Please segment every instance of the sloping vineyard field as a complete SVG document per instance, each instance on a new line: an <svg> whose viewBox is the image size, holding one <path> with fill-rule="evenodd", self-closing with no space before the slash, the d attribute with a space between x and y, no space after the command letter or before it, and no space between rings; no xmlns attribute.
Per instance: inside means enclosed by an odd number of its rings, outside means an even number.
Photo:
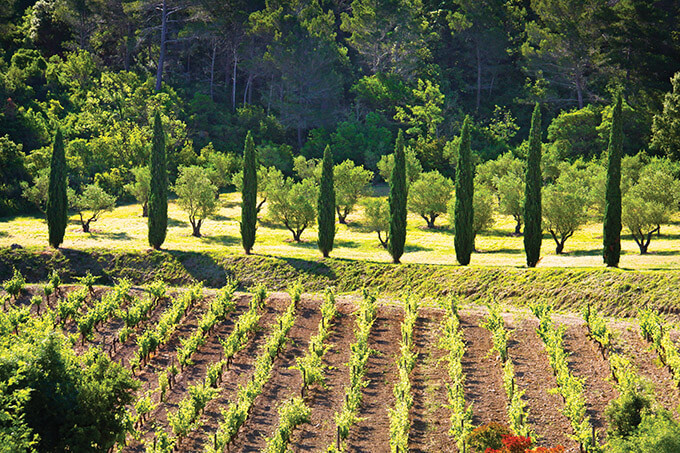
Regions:
<svg viewBox="0 0 680 453"><path fill-rule="evenodd" d="M680 373L677 334L671 322L653 312L641 311L637 318L606 319L587 307L582 313L556 313L548 303L529 304L526 308L472 305L463 299L423 301L412 296L387 300L372 292L340 297L330 290L317 294L302 294L302 286L292 283L288 292L269 293L261 286L252 293L237 293L235 284L216 291L197 286L171 289L159 282L138 288L123 280L113 287L97 287L85 280L82 285L31 285L18 297L0 294L2 306L0 325L4 335L15 335L29 316L47 317L67 334L78 354L96 347L133 371L140 385L128 415L132 429L120 446L123 452L219 451L314 452L330 451L413 452L463 451L467 436L475 427L491 422L499 422L535 439L538 446L564 445L566 452L588 451L607 440L606 406L629 384L642 377L652 383L656 401L673 412L678 405Z"/></svg>

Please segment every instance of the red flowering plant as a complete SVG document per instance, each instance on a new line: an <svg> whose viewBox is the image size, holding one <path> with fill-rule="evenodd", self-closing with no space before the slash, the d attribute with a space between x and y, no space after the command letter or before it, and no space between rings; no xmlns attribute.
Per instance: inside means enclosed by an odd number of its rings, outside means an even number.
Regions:
<svg viewBox="0 0 680 453"><path fill-rule="evenodd" d="M523 453L532 447L533 442L530 437L517 436L513 435L503 435L502 440L503 447L499 450L488 448L486 449L485 453Z"/></svg>

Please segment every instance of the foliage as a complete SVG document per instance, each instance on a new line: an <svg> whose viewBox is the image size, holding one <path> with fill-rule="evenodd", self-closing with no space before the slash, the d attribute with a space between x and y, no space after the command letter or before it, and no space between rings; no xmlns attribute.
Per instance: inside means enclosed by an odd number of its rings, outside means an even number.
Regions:
<svg viewBox="0 0 680 453"><path fill-rule="evenodd" d="M666 93L663 103L663 111L656 115L655 114L652 129L652 147L665 152L668 157L678 158L680 155L680 71L671 78L672 91Z"/></svg>
<svg viewBox="0 0 680 453"><path fill-rule="evenodd" d="M609 440L607 447L608 451L614 453L621 453L625 452L640 453L652 451L663 453L669 453L677 451L680 447L680 425L670 412L662 411L658 413L645 413L640 424L633 434L627 437L615 437Z"/></svg>
<svg viewBox="0 0 680 453"><path fill-rule="evenodd" d="M62 133L59 127L55 134L52 150L48 195L46 206L46 210L49 233L49 242L52 247L58 248L63 241L68 218L67 211L68 207L67 192L67 180L63 138Z"/></svg>
<svg viewBox="0 0 680 453"><path fill-rule="evenodd" d="M405 154L406 178L408 186L418 179L423 170L423 168L414 150L410 147L405 147ZM395 155L393 152L392 154L384 155L380 160L377 165L380 175L385 182L391 183L392 174L394 169L394 163Z"/></svg>
<svg viewBox="0 0 680 453"><path fill-rule="evenodd" d="M422 173L419 178L409 187L408 202L408 206L409 210L421 216L426 222L428 228L434 228L436 218L447 211L447 205L452 196L453 184L449 179L441 175L438 171L434 171Z"/></svg>
<svg viewBox="0 0 680 453"><path fill-rule="evenodd" d="M92 184L84 187L82 193L76 196L72 197L70 202L72 206L78 213L83 232L90 232L90 223L98 220L104 212L111 212L115 207L116 197L109 194L97 184Z"/></svg>
<svg viewBox="0 0 680 453"><path fill-rule="evenodd" d="M467 116L463 125L459 145L458 161L456 169L455 192L455 234L454 241L457 261L462 265L468 265L470 261L470 256L474 248L474 205L473 201L474 193L474 172L470 147L470 125L471 119Z"/></svg>
<svg viewBox="0 0 680 453"><path fill-rule="evenodd" d="M294 428L299 425L310 421L311 414L311 410L306 404L302 398L294 398L282 404L278 409L279 417L279 424L272 437L268 439L264 452L267 453L285 453L289 451L288 444Z"/></svg>
<svg viewBox="0 0 680 453"><path fill-rule="evenodd" d="M205 219L214 215L218 207L216 200L217 192L217 188L211 181L208 173L204 168L197 166L179 167L179 175L173 188L178 197L177 202L180 207L188 213L190 223L192 227L192 235L196 237L201 237L200 229Z"/></svg>
<svg viewBox="0 0 680 453"><path fill-rule="evenodd" d="M609 267L617 267L619 262L621 249L621 240L620 236L621 228L622 201L621 196L621 158L623 138L621 116L621 94L617 94L613 114L611 131L608 150L608 159L606 193L606 199L603 232L603 256L605 264Z"/></svg>
<svg viewBox="0 0 680 453"><path fill-rule="evenodd" d="M300 182L293 182L290 178L286 178L280 185L271 184L268 196L268 215L272 220L285 226L293 235L294 242L301 242L301 235L307 227L311 225L316 219L317 211L316 202L318 195L318 188L313 180L307 179Z"/></svg>
<svg viewBox="0 0 680 453"><path fill-rule="evenodd" d="M395 151L394 166L391 173L390 184L389 206L390 212L390 222L388 240L388 249L395 264L399 263L404 250L406 236L408 188L406 174L406 162L403 133L400 129L395 144Z"/></svg>
<svg viewBox="0 0 680 453"><path fill-rule="evenodd" d="M539 104L537 102L532 115L530 136L529 139L529 153L527 159L527 168L525 182L525 205L524 218L525 222L524 245L527 267L535 267L540 259L540 252L542 240L542 209L541 190L542 184L541 165L542 137L541 120L541 112Z"/></svg>
<svg viewBox="0 0 680 453"><path fill-rule="evenodd" d="M626 388L618 397L610 402L607 407L605 413L609 426L608 432L611 437L626 438L635 433L642 421L644 414L649 413L653 402L653 397L649 389L639 385Z"/></svg>
<svg viewBox="0 0 680 453"><path fill-rule="evenodd" d="M584 186L584 182L575 171L564 171L554 184L547 186L544 191L543 216L543 226L551 235L556 245L556 254L562 254L565 243L587 220L587 210L589 203L588 189Z"/></svg>
<svg viewBox="0 0 680 453"><path fill-rule="evenodd" d="M322 172L317 203L318 233L318 245L323 257L328 257L333 248L335 233L335 220L336 194L334 185L334 175L333 158L330 147L331 146L327 146L324 152L322 167Z"/></svg>
<svg viewBox="0 0 680 453"><path fill-rule="evenodd" d="M387 200L376 197L368 197L363 200L364 212L364 225L369 231L377 233L380 245L387 250L389 242L390 215L389 204Z"/></svg>
<svg viewBox="0 0 680 453"><path fill-rule="evenodd" d="M167 191L168 185L165 134L159 112L156 111L154 119L152 147L150 165L151 182L148 205L149 214L148 221L148 237L150 246L155 249L159 249L165 240L167 229Z"/></svg>
<svg viewBox="0 0 680 453"><path fill-rule="evenodd" d="M353 211L360 197L366 193L372 178L372 172L363 168L363 166L356 166L351 160L346 160L336 165L333 170L334 176L335 202L339 223L346 224L348 215Z"/></svg>
<svg viewBox="0 0 680 453"><path fill-rule="evenodd" d="M150 191L151 179L151 174L148 166L136 167L131 170L134 176L134 181L123 188L138 201L142 206L142 213L143 217L148 217L148 203Z"/></svg>
<svg viewBox="0 0 680 453"><path fill-rule="evenodd" d="M478 453L486 452L487 448L495 449L499 449L503 448L502 440L504 436L513 434L507 426L495 422L491 422L474 429L468 436L466 440L468 446L471 447L473 452Z"/></svg>
<svg viewBox="0 0 680 453"><path fill-rule="evenodd" d="M12 278L7 280L2 283L2 288L16 301L21 294L25 288L26 281L24 277L19 270L15 269L13 270L13 274Z"/></svg>

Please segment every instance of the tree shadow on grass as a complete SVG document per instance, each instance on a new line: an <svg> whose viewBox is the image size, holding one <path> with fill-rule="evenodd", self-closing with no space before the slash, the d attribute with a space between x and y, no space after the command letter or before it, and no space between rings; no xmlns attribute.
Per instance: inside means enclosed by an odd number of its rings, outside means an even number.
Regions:
<svg viewBox="0 0 680 453"><path fill-rule="evenodd" d="M229 276L230 279L234 275L228 275L224 268L218 263L217 263L213 257L206 253L181 251L177 250L169 250L161 253L167 253L177 260L188 274L194 279L203 283L207 286L217 288L224 286Z"/></svg>
<svg viewBox="0 0 680 453"><path fill-rule="evenodd" d="M0 238L4 238L9 236L9 234L5 231L0 231Z"/></svg>
<svg viewBox="0 0 680 453"><path fill-rule="evenodd" d="M284 261L298 272L305 274L310 274L315 276L324 277L330 280L336 280L336 275L332 268L328 264L321 260L310 260L295 258L287 258L281 257L280 259Z"/></svg>
<svg viewBox="0 0 680 453"><path fill-rule="evenodd" d="M212 235L210 236L202 236L201 239L202 242L210 244L217 244L225 246L238 245L239 241L236 237L228 235Z"/></svg>
<svg viewBox="0 0 680 453"><path fill-rule="evenodd" d="M488 255L497 254L510 254L512 255L521 254L525 253L523 249L508 248L500 248L498 249L489 249L491 250L483 249L479 249L477 253L490 254Z"/></svg>
<svg viewBox="0 0 680 453"><path fill-rule="evenodd" d="M127 232L103 232L95 231L90 235L95 239L99 239L99 238L103 239L121 241L126 240L130 240L132 239Z"/></svg>
<svg viewBox="0 0 680 453"><path fill-rule="evenodd" d="M168 217L168 226L171 227L188 227L189 223L186 221L184 221Z"/></svg>
<svg viewBox="0 0 680 453"><path fill-rule="evenodd" d="M404 248L404 252L407 253L417 252L426 251L430 251L434 250L430 247L426 247L416 244L406 244Z"/></svg>
<svg viewBox="0 0 680 453"><path fill-rule="evenodd" d="M356 248L360 247L361 244L358 241L339 239L335 239L334 244L335 247Z"/></svg>

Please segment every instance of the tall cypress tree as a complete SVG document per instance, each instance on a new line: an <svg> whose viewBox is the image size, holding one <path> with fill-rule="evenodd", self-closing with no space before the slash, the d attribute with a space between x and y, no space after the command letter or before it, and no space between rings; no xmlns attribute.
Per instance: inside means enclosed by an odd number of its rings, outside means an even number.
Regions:
<svg viewBox="0 0 680 453"><path fill-rule="evenodd" d="M400 129L398 135L395 145L395 153L394 166L392 170L390 185L389 205L390 209L390 224L388 248L395 264L400 262L401 255L403 255L406 235L407 199L406 170L403 132Z"/></svg>
<svg viewBox="0 0 680 453"><path fill-rule="evenodd" d="M608 267L617 267L619 262L621 249L621 240L620 236L622 227L621 212L621 160L623 141L622 118L621 119L622 105L621 93L616 98L612 119L608 151L608 162L606 192L606 200L603 229L603 255L604 261Z"/></svg>
<svg viewBox="0 0 680 453"><path fill-rule="evenodd" d="M148 203L148 236L149 244L155 249L159 249L165 240L167 228L167 202L168 182L165 143L165 136L159 112L157 111L154 118L152 146L150 161L151 182Z"/></svg>
<svg viewBox="0 0 680 453"><path fill-rule="evenodd" d="M474 218L473 205L474 189L473 182L474 179L470 146L470 117L466 116L463 125L459 145L459 152L456 171L455 192L455 217L454 222L455 230L454 243L457 260L462 265L468 265L470 261L470 257L474 247Z"/></svg>
<svg viewBox="0 0 680 453"><path fill-rule="evenodd" d="M48 196L46 208L49 236L49 243L53 248L58 248L63 241L68 218L67 181L67 170L62 132L60 128L57 128L54 139L49 180Z"/></svg>
<svg viewBox="0 0 680 453"><path fill-rule="evenodd" d="M241 225L240 225L242 244L246 254L250 254L255 241L257 217L257 160L254 142L250 131L248 131L245 142L244 148L243 171L242 206Z"/></svg>
<svg viewBox="0 0 680 453"><path fill-rule="evenodd" d="M542 238L542 213L541 190L542 181L541 170L541 149L542 145L541 136L542 131L540 105L536 103L532 117L529 141L529 148L527 162L525 196L525 209L524 216L525 222L524 243L527 265L529 267L535 267L539 261Z"/></svg>
<svg viewBox="0 0 680 453"><path fill-rule="evenodd" d="M330 147L331 146L327 145L323 154L322 169L318 202L318 246L324 257L328 257L333 248L335 232L335 200L333 159Z"/></svg>

